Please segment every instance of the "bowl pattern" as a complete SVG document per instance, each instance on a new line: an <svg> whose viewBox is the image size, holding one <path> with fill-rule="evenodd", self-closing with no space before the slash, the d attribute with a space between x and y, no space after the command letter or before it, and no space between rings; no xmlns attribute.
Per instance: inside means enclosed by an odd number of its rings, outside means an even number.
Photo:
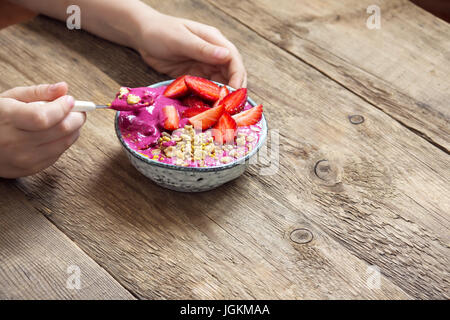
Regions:
<svg viewBox="0 0 450 320"><path fill-rule="evenodd" d="M186 192L198 192L207 191L216 188L225 183L235 179L243 174L248 165L249 159L256 154L265 141L267 136L267 124L264 115L261 117L262 129L257 146L244 157L230 163L218 166L210 167L183 167L159 162L148 158L130 148L123 139L120 130L118 122L120 112L116 112L115 127L116 134L130 161L137 170L157 184L165 188L177 191ZM153 88L170 84L174 80L169 80L149 86ZM248 101L253 107L257 104L249 97ZM235 89L227 87L232 91Z"/></svg>
<svg viewBox="0 0 450 320"><path fill-rule="evenodd" d="M207 191L216 188L229 181L233 180L242 175L249 163L244 162L237 165L226 170L210 171L187 171L177 170L156 166L152 166L134 156L130 152L126 152L128 157L135 168L144 175L149 178L157 184L168 189L184 192L198 192Z"/></svg>

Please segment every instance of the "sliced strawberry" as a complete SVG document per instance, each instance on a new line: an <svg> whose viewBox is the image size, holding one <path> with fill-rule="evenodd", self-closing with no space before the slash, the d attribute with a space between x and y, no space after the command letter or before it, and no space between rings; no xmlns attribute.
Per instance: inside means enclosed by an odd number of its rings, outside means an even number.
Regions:
<svg viewBox="0 0 450 320"><path fill-rule="evenodd" d="M216 106L220 103L222 99L226 97L229 93L229 91L227 87L225 86L221 86L223 87L220 87L219 95L219 99L215 102L213 106L215 107Z"/></svg>
<svg viewBox="0 0 450 320"><path fill-rule="evenodd" d="M262 117L263 109L263 107L261 103L260 105L251 108L247 110L237 114L233 116L236 122L237 126L241 127L242 126L247 126L256 124Z"/></svg>
<svg viewBox="0 0 450 320"><path fill-rule="evenodd" d="M165 118L164 121L164 128L167 130L172 131L178 129L179 125L179 120L180 120L178 112L176 108L172 105L168 105L163 107L162 111Z"/></svg>
<svg viewBox="0 0 450 320"><path fill-rule="evenodd" d="M185 79L186 75L179 77L172 82L166 89L163 94L165 96L169 98L179 98L187 94L189 90L187 86L186 87Z"/></svg>
<svg viewBox="0 0 450 320"><path fill-rule="evenodd" d="M208 107L192 107L183 111L182 116L184 118L190 118L199 114L212 108Z"/></svg>
<svg viewBox="0 0 450 320"><path fill-rule="evenodd" d="M216 123L224 112L224 106L216 106L218 107L211 108L193 117L189 118L189 123L193 125L196 129L198 128L204 130L208 129Z"/></svg>
<svg viewBox="0 0 450 320"><path fill-rule="evenodd" d="M211 106L205 102L200 98L195 96L190 96L183 99L182 102L184 105L192 108L209 107Z"/></svg>
<svg viewBox="0 0 450 320"><path fill-rule="evenodd" d="M190 76L186 76L185 79L186 86L195 94L200 97L206 100L214 102L219 99L219 95L220 87L213 82L209 80L199 77Z"/></svg>
<svg viewBox="0 0 450 320"><path fill-rule="evenodd" d="M213 134L215 141L221 143L233 143L236 133L237 129L237 125L235 121L228 112L224 112L214 127Z"/></svg>
<svg viewBox="0 0 450 320"><path fill-rule="evenodd" d="M244 106L247 99L247 89L245 88L241 88L229 94L224 98L221 100L220 105L224 105L226 111L232 115L237 113L241 111Z"/></svg>

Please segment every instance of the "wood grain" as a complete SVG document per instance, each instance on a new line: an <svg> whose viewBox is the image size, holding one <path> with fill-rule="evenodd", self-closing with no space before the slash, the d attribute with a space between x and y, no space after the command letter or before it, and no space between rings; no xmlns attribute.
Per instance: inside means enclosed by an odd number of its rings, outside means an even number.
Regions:
<svg viewBox="0 0 450 320"><path fill-rule="evenodd" d="M266 40L206 2L185 0L165 2L149 1L164 12L201 21L216 26L239 47L247 63L251 97L264 103L269 127L280 132L280 169L273 175L260 175L263 163L251 166L244 176L216 190L200 194L182 194L159 188L138 173L127 160L113 132L113 113L97 112L90 115L80 140L51 168L40 174L12 183L25 193L34 207L44 214L125 287L140 298L275 298L448 298L449 286L449 159L447 154L416 135L380 110ZM148 69L135 53L84 33L68 31L60 24L44 17L30 23L0 31L0 65L6 76L0 79L0 90L24 83L52 82L61 79L69 81L72 94L81 99L107 102L120 85L146 85L165 78ZM377 289L367 286L368 268L373 264L381 269L381 287ZM349 115L362 115L366 121L356 126L349 121ZM313 238L290 236L295 229L305 229Z"/></svg>
<svg viewBox="0 0 450 320"><path fill-rule="evenodd" d="M270 0L256 0L244 1L232 0L220 2L210 1L214 5L273 43L313 66L329 77L333 79L392 117L411 130L450 154L450 51L450 25L406 0L385 1L359 0L336 1L332 0L315 2L304 0L297 1L283 0L274 2ZM367 7L374 4L379 6L381 11L381 29L368 29L365 24L369 15L366 11Z"/></svg>
<svg viewBox="0 0 450 320"><path fill-rule="evenodd" d="M15 188L11 183L0 179L0 251L0 299L134 299L134 297L103 269L83 252L68 238L40 213L30 205L24 195ZM69 267L76 266L80 271L80 289L71 289L67 287L67 281L73 273Z"/></svg>

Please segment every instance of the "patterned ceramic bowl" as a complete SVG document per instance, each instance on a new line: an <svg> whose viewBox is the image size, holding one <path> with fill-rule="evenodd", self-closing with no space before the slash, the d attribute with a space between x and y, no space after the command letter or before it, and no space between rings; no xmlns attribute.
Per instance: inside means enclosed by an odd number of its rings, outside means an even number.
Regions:
<svg viewBox="0 0 450 320"><path fill-rule="evenodd" d="M152 180L159 185L166 188L183 192L200 192L210 190L218 187L223 184L236 178L243 174L248 165L250 157L254 157L265 141L267 136L267 124L264 115L262 117L262 131L258 143L255 148L244 157L229 163L212 167L186 167L163 163L148 158L131 149L123 139L118 122L120 112L117 112L115 119L115 129L117 136L133 166L144 175ZM170 84L173 80L161 82L148 86L154 88ZM253 107L257 104L249 97L248 101ZM232 92L235 89L228 87Z"/></svg>

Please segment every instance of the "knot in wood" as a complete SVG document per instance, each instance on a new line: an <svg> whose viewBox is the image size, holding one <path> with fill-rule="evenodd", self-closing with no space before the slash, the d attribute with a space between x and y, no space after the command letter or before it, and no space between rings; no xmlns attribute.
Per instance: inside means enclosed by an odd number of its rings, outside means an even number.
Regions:
<svg viewBox="0 0 450 320"><path fill-rule="evenodd" d="M290 240L298 244L305 244L311 242L313 238L313 236L312 232L307 229L303 228L299 228L294 230L290 233Z"/></svg>

